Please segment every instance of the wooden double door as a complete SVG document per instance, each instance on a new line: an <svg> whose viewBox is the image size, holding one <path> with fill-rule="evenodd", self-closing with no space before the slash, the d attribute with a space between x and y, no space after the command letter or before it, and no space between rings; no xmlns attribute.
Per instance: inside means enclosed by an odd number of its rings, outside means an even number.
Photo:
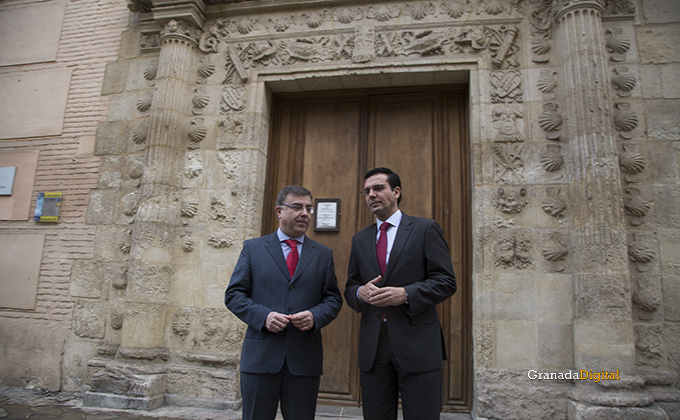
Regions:
<svg viewBox="0 0 680 420"><path fill-rule="evenodd" d="M469 411L472 391L471 303L470 298L470 183L467 132L467 93L464 87L449 86L382 90L273 95L263 234L272 233L278 225L273 209L277 190L288 184L300 184L311 190L315 199L339 199L338 231L316 231L313 220L307 235L333 249L336 272L340 289L344 291L352 235L375 221L360 193L367 170L379 166L389 167L400 175L402 182L401 210L410 215L434 218L441 224L450 248L458 285L456 294L438 307L448 352L443 371L444 410L449 411ZM353 405L360 404L358 349L359 315L344 304L338 318L323 330L324 350L324 374L321 379L320 402Z"/></svg>

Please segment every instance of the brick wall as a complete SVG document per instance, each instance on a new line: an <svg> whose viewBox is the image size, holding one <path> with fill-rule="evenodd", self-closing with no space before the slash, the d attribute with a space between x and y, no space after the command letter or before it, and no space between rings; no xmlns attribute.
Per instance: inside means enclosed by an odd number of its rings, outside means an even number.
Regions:
<svg viewBox="0 0 680 420"><path fill-rule="evenodd" d="M69 69L72 73L64 117L62 134L58 136L0 140L0 154L5 153L39 150L39 155L31 201L31 209L25 221L0 220L0 234L45 234L45 241L34 310L14 310L0 307L0 345L5 355L33 354L36 350L28 340L8 340L17 328L43 336L42 330L69 328L74 304L69 295L69 283L73 262L80 259L90 259L93 253L95 228L84 223L89 197L89 191L97 185L101 158L94 156L94 144L97 125L106 119L109 98L101 95L102 83L106 64L116 60L121 40L121 34L127 27L130 13L124 0L101 1L91 0L65 1L65 11L56 61L20 64L0 67L0 76L47 70ZM59 191L64 194L58 223L39 224L31 220L38 191ZM0 385L17 385L30 382L33 374L26 360L13 360L9 355L0 364ZM59 386L59 368L64 338L44 332L54 342L46 344L43 356L50 353L52 371L39 380L42 385L52 389ZM0 6L0 14L35 3L28 1L4 1Z"/></svg>

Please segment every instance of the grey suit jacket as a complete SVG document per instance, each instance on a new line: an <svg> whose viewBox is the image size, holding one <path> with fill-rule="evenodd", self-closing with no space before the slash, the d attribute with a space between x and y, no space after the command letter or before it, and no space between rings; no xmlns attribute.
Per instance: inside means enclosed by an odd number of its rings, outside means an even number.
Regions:
<svg viewBox="0 0 680 420"><path fill-rule="evenodd" d="M331 249L306 237L304 241L299 263L291 280L277 235L273 233L256 239L246 240L225 294L225 303L228 309L248 325L242 349L241 371L252 373L276 373L282 368L285 361L293 375L321 375L323 370L323 355L321 329L336 317L342 305L342 298L337 283ZM315 326L309 331L301 331L291 324L281 333L272 333L265 329L265 320L271 311L287 314L292 314L309 309L314 317Z"/></svg>
<svg viewBox="0 0 680 420"><path fill-rule="evenodd" d="M408 294L408 304L385 308L388 331L394 354L401 368L408 372L424 372L441 368L445 353L443 346L442 333L436 306L454 294L456 290L456 282L448 247L439 224L432 219L413 217L403 214L391 252L384 277L379 286L404 287ZM353 236L348 272L348 278L344 292L348 305L362 314L360 330L359 357L360 370L370 371L375 358L383 309L363 302L357 295L357 289L380 274L376 253L377 224L373 224Z"/></svg>

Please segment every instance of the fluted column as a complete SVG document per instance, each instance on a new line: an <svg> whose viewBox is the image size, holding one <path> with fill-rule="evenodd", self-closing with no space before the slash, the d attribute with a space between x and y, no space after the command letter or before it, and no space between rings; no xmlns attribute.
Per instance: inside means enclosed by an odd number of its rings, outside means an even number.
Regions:
<svg viewBox="0 0 680 420"><path fill-rule="evenodd" d="M164 348L165 318L165 306L168 302L173 273L173 245L178 240L176 230L180 225L179 206L187 139L188 117L190 113L191 84L195 78L197 42L201 31L176 21L170 21L162 30L155 91L150 112L144 174L141 182L139 209L135 218L129 264L126 300L127 308L122 337L121 348L135 349ZM149 334L139 334L144 330Z"/></svg>
<svg viewBox="0 0 680 420"><path fill-rule="evenodd" d="M569 416L577 419L615 418L628 412L635 418L659 418L659 409L651 404L655 401L643 391L644 382L635 374L635 346L632 319L630 274L628 267L626 229L619 168L608 86L608 77L604 35L601 18L602 6L598 1L568 0L560 3L561 7L556 16L557 25L555 40L560 52L568 129L568 149L572 158L573 178L569 194L574 243L574 359L575 369L596 373L607 372L616 373L618 379L599 381L578 381L570 403Z"/></svg>
<svg viewBox="0 0 680 420"><path fill-rule="evenodd" d="M125 311L122 328L121 343L115 359L106 364L106 368L93 376L90 389L83 400L86 405L106 406L120 408L154 409L164 404L167 371L166 362L170 356L166 341L166 319L175 270L173 264L174 243L178 240L180 190L182 185L185 154L187 147L187 130L191 108L191 88L197 65L197 48L200 31L186 24L172 20L161 29L161 45L155 87L149 118L149 127L145 152L145 166L140 188L140 199L132 230L131 247L126 273L127 283L125 298Z"/></svg>

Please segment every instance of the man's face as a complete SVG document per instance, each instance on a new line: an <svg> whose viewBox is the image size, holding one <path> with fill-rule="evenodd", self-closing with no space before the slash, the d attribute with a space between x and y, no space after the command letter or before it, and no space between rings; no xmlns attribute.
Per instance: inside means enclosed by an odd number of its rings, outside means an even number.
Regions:
<svg viewBox="0 0 680 420"><path fill-rule="evenodd" d="M277 206L275 210L279 219L279 227L281 231L290 237L294 238L304 235L309 226L310 222L310 214L308 210L312 205L311 196L303 196L288 194L285 199L282 206ZM301 206L303 210L299 211L286 205Z"/></svg>
<svg viewBox="0 0 680 420"><path fill-rule="evenodd" d="M365 199L372 212L383 222L398 210L398 199L400 196L400 187L395 187L393 191L388 182L388 175L379 173L372 176L366 179L364 185L364 192L370 188L370 192L365 193ZM379 188L379 192L374 190Z"/></svg>

